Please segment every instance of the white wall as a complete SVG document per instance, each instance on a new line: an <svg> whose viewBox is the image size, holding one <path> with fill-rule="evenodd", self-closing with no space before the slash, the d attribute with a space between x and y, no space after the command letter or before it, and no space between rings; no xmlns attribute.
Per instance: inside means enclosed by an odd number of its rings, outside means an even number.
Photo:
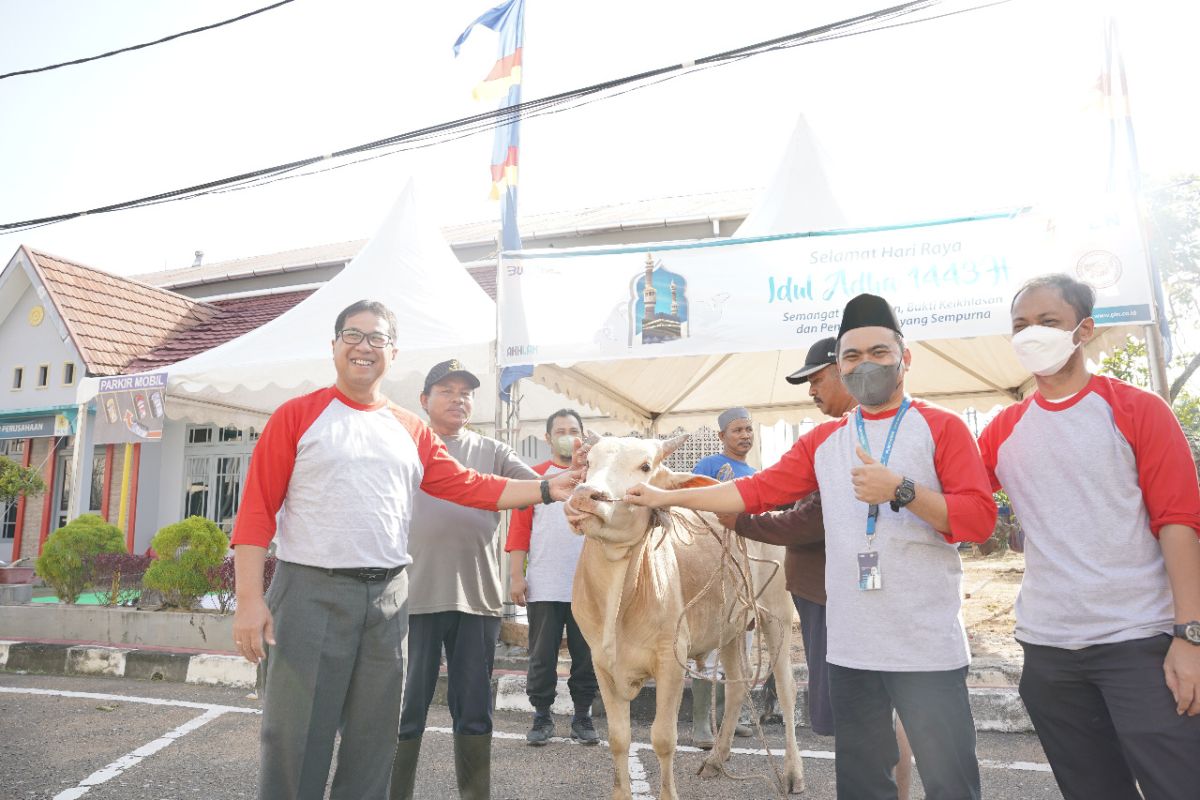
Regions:
<svg viewBox="0 0 1200 800"><path fill-rule="evenodd" d="M12 263L8 269L17 271L7 276L5 291L20 291L19 296L8 315L0 321L0 410L33 409L62 405L74 404L77 384L85 369L79 354L69 339L64 342L65 328L60 329L61 321L50 303L41 299L18 264ZM46 388L37 388L38 366L49 363L49 380ZM42 306L45 316L38 326L30 326L28 313L36 306ZM70 386L63 385L63 368L68 361L75 364L74 382ZM14 367L24 367L23 389L11 390Z"/></svg>

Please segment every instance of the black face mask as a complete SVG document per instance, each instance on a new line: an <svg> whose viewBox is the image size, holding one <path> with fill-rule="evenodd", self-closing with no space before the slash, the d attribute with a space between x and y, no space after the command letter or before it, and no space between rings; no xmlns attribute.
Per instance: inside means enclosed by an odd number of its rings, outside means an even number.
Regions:
<svg viewBox="0 0 1200 800"><path fill-rule="evenodd" d="M894 365L881 364L873 362L864 362L849 372L842 374L842 380L850 394L863 406L872 407L883 405L892 397L898 386L903 365L901 360Z"/></svg>

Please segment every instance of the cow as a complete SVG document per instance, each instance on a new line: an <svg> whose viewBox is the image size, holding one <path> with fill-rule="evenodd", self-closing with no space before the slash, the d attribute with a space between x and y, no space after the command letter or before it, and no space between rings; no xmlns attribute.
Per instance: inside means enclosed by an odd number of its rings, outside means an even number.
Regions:
<svg viewBox="0 0 1200 800"><path fill-rule="evenodd" d="M572 613L592 652L593 663L608 720L608 738L615 769L612 800L631 800L628 755L631 737L629 704L649 678L655 681L657 702L651 738L660 766L662 800L677 798L673 769L678 717L687 661L719 651L726 673L725 714L714 748L701 764L700 775L710 777L722 772L747 686L744 670L744 634L755 615L747 598L753 592L761 609L759 634L765 633L767 645L761 660L774 671L781 708L794 709L795 689L790 662L790 638L793 607L783 581L783 548L746 541L744 551L730 541L736 538L709 513L677 509L656 512L619 501L628 488L643 481L666 489L711 483L711 478L671 472L662 462L685 440L686 435L665 441L619 438L594 439L587 454L587 476L565 505L574 532L586 536L574 579ZM803 769L789 712L785 714L786 753L783 778L789 794L803 791ZM753 575L751 591L742 575Z"/></svg>

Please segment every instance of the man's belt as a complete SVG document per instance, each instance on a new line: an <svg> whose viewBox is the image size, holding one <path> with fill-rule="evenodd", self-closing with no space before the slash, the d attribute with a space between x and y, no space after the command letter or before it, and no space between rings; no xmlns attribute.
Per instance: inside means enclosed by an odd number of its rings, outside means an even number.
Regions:
<svg viewBox="0 0 1200 800"><path fill-rule="evenodd" d="M368 583L390 580L404 570L404 565L391 568L371 568L367 567L357 568L330 568L326 569L327 574L347 576Z"/></svg>

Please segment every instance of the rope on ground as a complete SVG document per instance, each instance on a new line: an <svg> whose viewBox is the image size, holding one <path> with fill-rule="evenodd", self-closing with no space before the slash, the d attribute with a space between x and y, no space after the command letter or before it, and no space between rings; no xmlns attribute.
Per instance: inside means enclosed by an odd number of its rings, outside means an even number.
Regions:
<svg viewBox="0 0 1200 800"><path fill-rule="evenodd" d="M779 620L759 602L764 591L778 575L781 568L779 562L750 556L745 538L734 535L728 529L716 526L701 514L694 515L703 523L703 530L676 509L657 510L655 522L664 532L656 548L662 545L671 533L681 534L680 527L688 536L679 535L685 547L694 545L697 535L711 535L721 545L721 557L702 588L683 608L676 625L673 643L677 661L688 677L692 678L694 692L696 679L710 682L711 700L709 706L711 730L719 731L717 720L717 684L746 684L744 703L749 701L754 728L775 778L773 785L777 797L787 799L787 783L778 759L768 745L752 691L764 678L764 654L769 656L767 664L772 665L789 636L781 636L776 649L768 654L765 639L769 624L773 621L790 635L790 621ZM729 638L718 645L710 678L689 666L690 659L680 657L679 641L688 612L711 590L726 573L727 568L733 575L734 602L728 605L730 612L725 622L731 622L744 611L752 614L751 627L758 631L755 641L756 658L753 674L746 677L745 646L738 647L742 678L720 677L721 651L743 636L745 630L736 630ZM731 780L745 781L768 777L760 774L740 776L730 772L726 765L705 760L700 770L710 767ZM771 572L756 592L752 563L770 565ZM722 600L727 582L721 580ZM785 724L795 724L785 714Z"/></svg>

